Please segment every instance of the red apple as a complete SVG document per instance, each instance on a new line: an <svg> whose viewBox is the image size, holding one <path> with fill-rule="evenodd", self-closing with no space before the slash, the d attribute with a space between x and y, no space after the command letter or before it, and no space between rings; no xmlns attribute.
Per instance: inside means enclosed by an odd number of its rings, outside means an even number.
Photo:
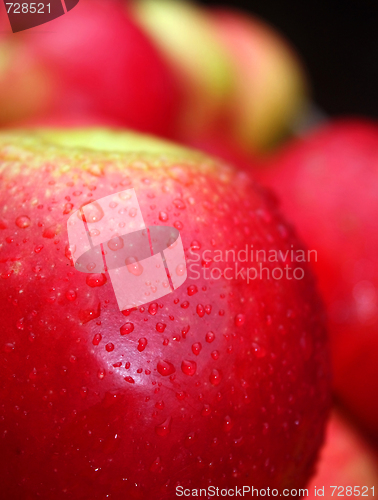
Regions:
<svg viewBox="0 0 378 500"><path fill-rule="evenodd" d="M309 499L321 498L329 500L339 496L362 496L373 497L376 492L378 480L378 466L376 457L370 447L365 440L352 425L335 411L328 424L325 444L321 452L316 474L308 486ZM320 496L324 490L324 496Z"/></svg>
<svg viewBox="0 0 378 500"><path fill-rule="evenodd" d="M374 123L355 120L338 121L322 127L311 134L293 142L271 160L271 168L262 172L263 180L276 190L282 201L282 207L297 226L300 235L308 247L317 251L318 259L314 266L328 310L334 369L334 383L337 394L352 413L360 419L373 434L378 435L378 365L376 361L378 353L378 234L376 221L378 214L378 126Z"/></svg>
<svg viewBox="0 0 378 500"><path fill-rule="evenodd" d="M177 487L198 488L252 485L259 488L302 488L312 473L329 407L329 362L323 310L307 265L299 277L268 279L265 275L283 272L285 261L264 263L264 279L253 279L256 263L245 263L245 248L300 252L302 248L272 199L250 177L206 156L147 137L98 129L3 132L0 136L0 242L1 254L0 321L2 331L0 349L0 480L3 498L116 498L165 499L176 498ZM154 301L155 283L146 272L147 304L120 312L109 273L86 274L73 267L74 247L68 245L67 222L90 225L106 216L98 205L105 196L113 196L109 209L115 210L129 189L134 187L146 225L172 226L180 232L187 258L188 280L172 293ZM126 259L126 288L133 275L143 276L145 263ZM119 249L112 238L103 248L103 255ZM171 282L183 273L180 265L170 275ZM130 209L124 216L126 221L140 213ZM94 210L92 215L83 217L84 210ZM240 255L233 262L232 251Z"/></svg>
<svg viewBox="0 0 378 500"><path fill-rule="evenodd" d="M0 123L4 124L25 119L40 119L50 114L67 116L76 119L84 115L99 115L136 129L164 135L173 135L179 99L179 91L175 78L160 54L153 44L132 19L124 2L95 0L80 0L79 4L65 15L45 25L15 34L11 32L0 41L1 68L0 73Z"/></svg>

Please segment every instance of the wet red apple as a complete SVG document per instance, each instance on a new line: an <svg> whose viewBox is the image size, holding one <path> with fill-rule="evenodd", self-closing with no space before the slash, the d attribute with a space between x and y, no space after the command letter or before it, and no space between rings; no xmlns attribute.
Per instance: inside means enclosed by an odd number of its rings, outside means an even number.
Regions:
<svg viewBox="0 0 378 500"><path fill-rule="evenodd" d="M206 156L146 137L97 129L3 132L0 136L0 312L1 332L0 355L0 479L3 498L110 498L173 499L181 488L232 487L250 484L259 488L301 488L311 476L321 442L329 405L329 360L323 309L307 264L302 263L299 273L284 259L265 261L262 278L253 278L260 266L244 256L253 248L273 253L304 251L274 202L251 177ZM171 293L154 300L158 281L151 283L143 260L125 258L126 288L132 275L144 278L148 293L139 308L120 310L110 270L94 274L91 262L85 273L73 266L76 251L68 241L67 221L89 225L106 217L99 204L107 195L113 197L108 210L114 210L132 187L135 191L146 226L172 227L180 233L187 261L187 281ZM118 237L104 243L103 256L120 248ZM179 265L166 278L173 281L185 271ZM127 221L140 214L137 210L120 210Z"/></svg>

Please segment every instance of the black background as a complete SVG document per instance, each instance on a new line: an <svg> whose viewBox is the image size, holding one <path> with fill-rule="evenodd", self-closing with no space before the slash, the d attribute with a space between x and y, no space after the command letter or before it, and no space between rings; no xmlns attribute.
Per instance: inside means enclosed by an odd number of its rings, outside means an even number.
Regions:
<svg viewBox="0 0 378 500"><path fill-rule="evenodd" d="M274 26L291 41L304 62L312 84L314 100L320 108L330 115L361 115L378 118L378 0L345 0L341 1L303 0L237 0L233 1L221 0L202 0L201 4L212 5L221 5L248 10Z"/></svg>

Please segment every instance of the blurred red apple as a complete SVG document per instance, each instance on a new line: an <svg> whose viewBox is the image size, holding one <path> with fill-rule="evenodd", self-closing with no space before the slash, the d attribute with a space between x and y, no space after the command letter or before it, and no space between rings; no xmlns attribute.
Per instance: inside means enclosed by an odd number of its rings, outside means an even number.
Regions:
<svg viewBox="0 0 378 500"><path fill-rule="evenodd" d="M359 496L373 497L376 492L378 481L378 466L377 459L369 445L353 426L340 415L335 412L330 420L327 428L325 444L320 454L320 459L315 476L308 485L309 499L321 498L329 500L342 496L354 497ZM324 496L319 496L324 490ZM375 491L371 489L375 487Z"/></svg>
<svg viewBox="0 0 378 500"><path fill-rule="evenodd" d="M323 310L307 266L303 279L261 279L248 281L245 269L255 265L218 259L228 251L242 252L251 244L266 250L300 251L302 247L284 221L274 202L250 177L205 156L151 138L118 132L75 129L26 132L3 132L0 136L0 274L0 319L2 331L0 349L0 481L4 499L41 498L62 499L105 498L174 499L176 486L194 488L243 486L287 488L303 487L311 474L322 439L329 403L329 360ZM145 275L149 303L120 313L109 273L85 274L72 267L72 247L68 247L67 222L80 209L93 209L93 219L85 218L87 226L105 216L95 201L111 194L110 210L116 210L127 189L134 187L146 225L172 226L179 230L187 258L188 281L171 293L154 301L155 286ZM266 272L285 267L282 261L265 263ZM103 254L119 250L113 239L104 245ZM130 209L122 212L127 220L140 213ZM179 265L169 277L172 281L183 272Z"/></svg>
<svg viewBox="0 0 378 500"><path fill-rule="evenodd" d="M313 265L328 309L334 369L334 383L337 394L353 414L358 417L373 434L378 437L378 324L378 232L377 228L378 206L378 128L377 124L356 120L332 122L309 135L294 141L270 161L270 168L261 173L263 181L276 190L282 202L283 209L296 225L300 236L309 248L317 251L319 260Z"/></svg>
<svg viewBox="0 0 378 500"><path fill-rule="evenodd" d="M179 99L179 91L175 79L157 49L131 18L127 6L123 2L95 0L80 0L79 4L65 15L45 25L21 33L4 35L0 42L0 124L12 123L26 119L40 119L51 114L61 114L75 118L84 115L99 115L136 129L163 135L173 135Z"/></svg>

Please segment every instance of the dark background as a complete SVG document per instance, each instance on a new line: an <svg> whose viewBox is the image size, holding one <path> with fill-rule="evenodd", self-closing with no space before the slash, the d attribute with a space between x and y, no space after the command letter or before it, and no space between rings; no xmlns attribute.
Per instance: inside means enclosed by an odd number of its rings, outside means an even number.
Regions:
<svg viewBox="0 0 378 500"><path fill-rule="evenodd" d="M378 118L378 0L345 0L341 1L305 0L201 0L204 5L224 5L235 8L242 8L257 15L275 27L291 41L305 64L312 84L314 100L321 109L331 115L362 115Z"/></svg>

